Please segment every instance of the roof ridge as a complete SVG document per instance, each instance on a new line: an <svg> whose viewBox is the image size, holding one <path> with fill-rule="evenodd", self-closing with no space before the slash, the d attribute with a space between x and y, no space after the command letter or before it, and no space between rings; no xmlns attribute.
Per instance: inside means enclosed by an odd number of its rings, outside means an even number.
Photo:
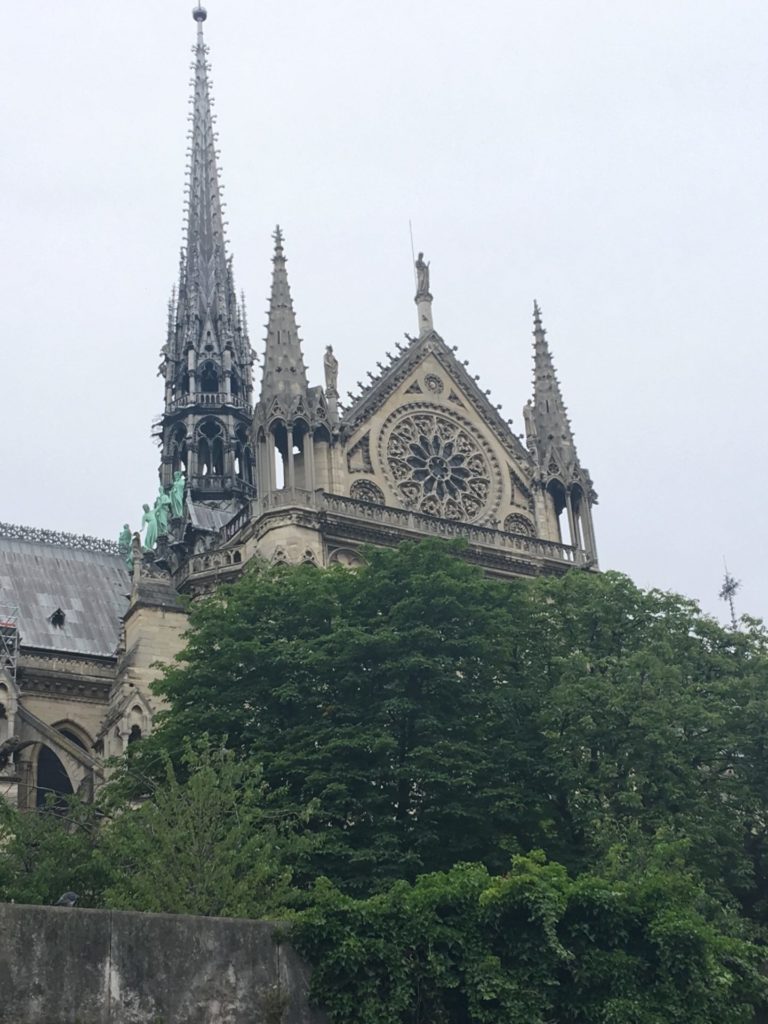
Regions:
<svg viewBox="0 0 768 1024"><path fill-rule="evenodd" d="M109 554L119 554L117 543L113 541L88 535L80 535L15 524L0 522L0 538L4 538L41 543L73 549Z"/></svg>

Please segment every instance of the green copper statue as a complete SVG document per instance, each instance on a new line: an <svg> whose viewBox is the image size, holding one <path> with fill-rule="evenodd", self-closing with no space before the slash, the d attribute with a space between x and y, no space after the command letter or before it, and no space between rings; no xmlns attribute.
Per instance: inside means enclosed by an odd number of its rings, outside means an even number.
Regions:
<svg viewBox="0 0 768 1024"><path fill-rule="evenodd" d="M117 543L119 554L130 570L133 566L132 543L132 536L129 524L124 524Z"/></svg>
<svg viewBox="0 0 768 1024"><path fill-rule="evenodd" d="M184 474L179 470L174 472L172 484L170 490L171 513L173 518L181 518L183 514L185 488L186 484Z"/></svg>
<svg viewBox="0 0 768 1024"><path fill-rule="evenodd" d="M171 499L162 486L160 486L158 494L154 504L154 509L157 526L157 537L167 537L169 530L169 508L171 505Z"/></svg>
<svg viewBox="0 0 768 1024"><path fill-rule="evenodd" d="M143 546L145 551L152 551L156 545L158 534L158 528L156 514L154 510L148 504L144 504L143 509L142 526L146 524L146 529Z"/></svg>

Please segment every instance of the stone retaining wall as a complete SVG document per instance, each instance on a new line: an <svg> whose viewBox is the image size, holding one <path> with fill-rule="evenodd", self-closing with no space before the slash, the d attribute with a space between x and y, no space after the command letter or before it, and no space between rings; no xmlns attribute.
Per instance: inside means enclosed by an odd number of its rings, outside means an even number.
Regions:
<svg viewBox="0 0 768 1024"><path fill-rule="evenodd" d="M308 1007L308 968L280 937L280 930L271 924L255 921L0 904L0 1024L325 1024L324 1016Z"/></svg>

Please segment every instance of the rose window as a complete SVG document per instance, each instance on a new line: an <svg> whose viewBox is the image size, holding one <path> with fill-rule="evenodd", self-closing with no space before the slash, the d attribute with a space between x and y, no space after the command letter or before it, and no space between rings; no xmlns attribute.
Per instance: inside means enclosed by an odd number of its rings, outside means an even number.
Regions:
<svg viewBox="0 0 768 1024"><path fill-rule="evenodd" d="M491 488L491 473L488 460L478 441L464 426L438 413L423 412L405 416L396 423L386 445L387 464L399 496L406 506L426 514L467 522L475 520L488 505Z"/></svg>

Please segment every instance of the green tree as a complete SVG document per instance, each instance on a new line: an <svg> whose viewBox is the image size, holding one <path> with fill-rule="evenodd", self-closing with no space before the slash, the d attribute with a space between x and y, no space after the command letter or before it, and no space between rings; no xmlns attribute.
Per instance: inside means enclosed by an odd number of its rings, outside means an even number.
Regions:
<svg viewBox="0 0 768 1024"><path fill-rule="evenodd" d="M294 866L302 883L322 873L357 895L462 861L479 861L500 872L511 855L539 847L576 874L602 862L617 844L654 847L658 837L684 839L690 862L719 896L734 895L760 920L768 899L766 853L768 673L765 632L758 623L741 632L724 629L682 597L637 588L622 574L573 571L560 578L500 581L483 577L461 545L426 542L366 551L366 564L356 572L298 567L256 568L191 609L188 649L157 683L170 708L157 732L131 749L130 769L156 775L164 752L177 763L185 738L206 732L256 764L289 813L314 802L316 849Z"/></svg>
<svg viewBox="0 0 768 1024"><path fill-rule="evenodd" d="M186 747L182 760L186 776L180 781L169 758L165 759L165 778L139 806L133 809L117 806L115 818L103 831L97 855L109 879L104 892L103 903L112 908L211 916L268 917L284 913L294 900L290 864L310 843L302 831L303 822L272 804L272 797L257 767L238 760L233 752L201 744Z"/></svg>
<svg viewBox="0 0 768 1024"><path fill-rule="evenodd" d="M0 798L0 901L33 904L52 904L66 891L77 891L83 906L99 905L105 881L96 854L100 834L98 813L95 807L84 804L75 797L71 797L55 809L52 802L44 808L33 813L22 813Z"/></svg>
<svg viewBox="0 0 768 1024"><path fill-rule="evenodd" d="M364 901L345 896L324 880L317 884L313 906L294 924L293 939L313 964L313 995L335 1024L605 1024L752 1024L756 1007L764 1005L766 994L762 951L745 938L739 920L719 907L688 874L671 866L628 879L587 873L574 881L562 867L537 855L514 858L509 873L492 877L481 865L458 865L449 872L422 876L413 885L403 882Z"/></svg>

